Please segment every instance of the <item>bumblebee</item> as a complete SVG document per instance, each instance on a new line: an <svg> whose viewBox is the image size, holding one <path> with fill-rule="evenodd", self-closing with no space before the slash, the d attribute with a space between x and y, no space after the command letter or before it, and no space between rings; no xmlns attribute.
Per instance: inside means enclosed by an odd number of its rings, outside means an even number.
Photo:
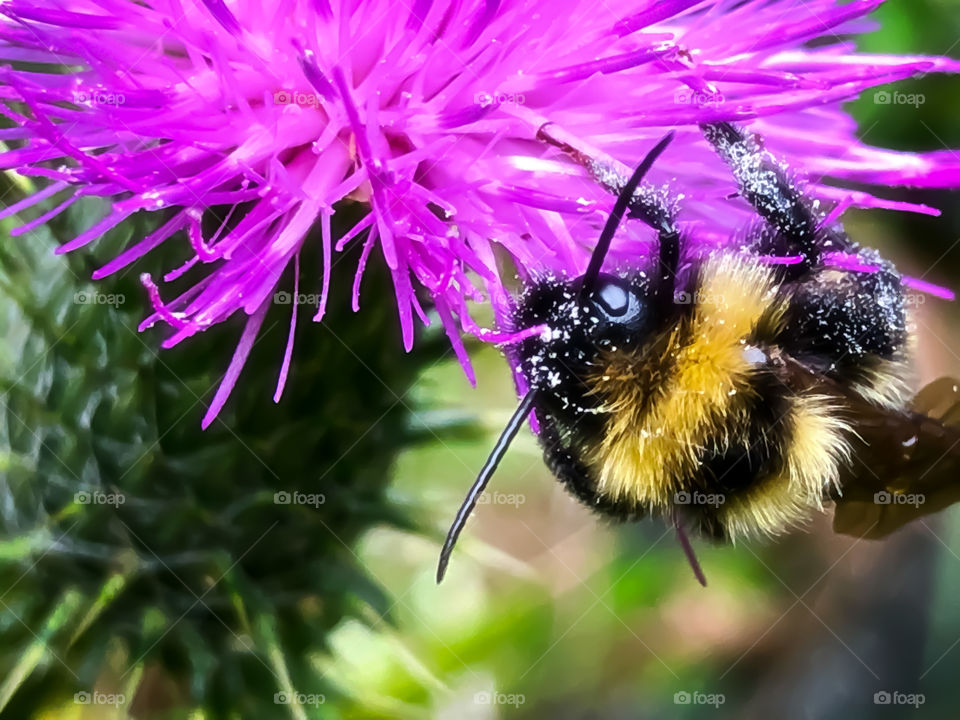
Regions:
<svg viewBox="0 0 960 720"><path fill-rule="evenodd" d="M516 345L514 359L528 388L457 514L441 552L436 581L441 582L457 538L506 449L531 412L535 415L546 465L572 495L604 516L627 521L656 514L671 522L700 583L706 583L687 538L688 529L713 541L728 542L744 536L775 535L803 521L827 499L840 497L845 475L854 472L854 454L868 449L857 419L868 416L909 451L897 456L899 474L912 471L918 437L935 434L941 443L960 435L907 409L911 338L901 275L874 251L860 248L803 193L785 166L764 149L760 140L732 123L703 124L700 130L732 172L742 196L757 213L738 248L699 256L687 250L676 219L676 202L668 193L641 184L642 178L672 140L672 133L655 145L629 178L541 131L541 138L561 148L617 198L582 277L538 277L518 297L510 319L517 330L544 324L547 330ZM652 226L658 237L650 266L609 273L602 264L624 215ZM850 253L873 271L847 270L825 263L826 252ZM793 264L763 264L758 256L790 257ZM931 441L918 442L929 456Z"/></svg>

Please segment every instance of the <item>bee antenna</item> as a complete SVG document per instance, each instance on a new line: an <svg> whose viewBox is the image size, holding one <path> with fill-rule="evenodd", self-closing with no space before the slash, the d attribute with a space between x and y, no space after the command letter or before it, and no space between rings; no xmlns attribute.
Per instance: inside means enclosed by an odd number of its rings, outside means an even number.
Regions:
<svg viewBox="0 0 960 720"><path fill-rule="evenodd" d="M589 294L599 274L613 237L640 182L656 160L674 138L675 132L670 131L650 150L635 170L620 192L598 240L583 278L580 295L584 297Z"/></svg>
<svg viewBox="0 0 960 720"><path fill-rule="evenodd" d="M688 536L678 516L675 512L673 515L673 522L679 542L693 571L696 578L703 587L707 587L707 581Z"/></svg>
<svg viewBox="0 0 960 720"><path fill-rule="evenodd" d="M536 390L530 390L523 398L508 422L474 483L468 492L448 532L440 554L436 578L438 584L443 580L452 551L464 526L509 446L532 409L537 395Z"/></svg>

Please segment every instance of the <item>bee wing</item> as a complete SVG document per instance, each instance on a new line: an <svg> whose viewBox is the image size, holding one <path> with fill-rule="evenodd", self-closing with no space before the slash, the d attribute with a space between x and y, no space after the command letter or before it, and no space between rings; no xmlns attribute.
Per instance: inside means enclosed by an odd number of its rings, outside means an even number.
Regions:
<svg viewBox="0 0 960 720"><path fill-rule="evenodd" d="M848 396L853 412L852 424L857 435L852 442L853 458L841 477L840 491L833 494L836 505L833 529L838 533L874 539L884 537L911 521L939 511L960 500L960 381L949 378L942 378L929 384L915 396L910 412L891 412Z"/></svg>

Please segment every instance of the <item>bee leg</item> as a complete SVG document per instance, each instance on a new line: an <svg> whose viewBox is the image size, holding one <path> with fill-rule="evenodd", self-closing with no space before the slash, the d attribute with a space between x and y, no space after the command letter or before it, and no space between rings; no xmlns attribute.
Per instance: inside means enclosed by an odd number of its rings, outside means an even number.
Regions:
<svg viewBox="0 0 960 720"><path fill-rule="evenodd" d="M640 187L634 195L630 206L630 217L639 218L658 232L657 266L653 290L653 301L664 317L668 317L670 308L676 295L676 278L679 264L681 248L681 236L676 223L674 203L670 196L653 188Z"/></svg>
<svg viewBox="0 0 960 720"><path fill-rule="evenodd" d="M599 275L602 264L617 229L627 210L636 205L636 196L643 178L657 159L673 140L675 133L671 131L661 139L659 143L650 150L625 183L620 183L618 178L617 200L598 240L583 278L582 291L589 291ZM673 259L673 271L668 276L672 288L672 277L675 272L676 258ZM588 166L597 164L591 161Z"/></svg>
<svg viewBox="0 0 960 720"><path fill-rule="evenodd" d="M805 196L784 165L762 147L761 141L754 135L729 122L701 124L701 131L732 171L738 183L740 195L746 199L775 234L775 238L765 237L768 246L778 247L784 254L799 254L803 261L786 273L794 279L820 265L823 253L830 251L846 251L852 249L852 244L842 231L821 227L822 219L813 200Z"/></svg>
<svg viewBox="0 0 960 720"><path fill-rule="evenodd" d="M675 218L677 210L675 199L666 187L655 188L648 183L640 182L628 205L628 217L640 219L658 232L657 268L652 289L653 305L662 318L670 317L676 289L676 278L681 252L681 237ZM569 142L566 135L551 123L547 123L538 131L538 138L562 151L587 170L596 182L613 195L619 197L629 181L629 176L615 160L595 150L577 148Z"/></svg>
<svg viewBox="0 0 960 720"><path fill-rule="evenodd" d="M641 184L634 193L628 205L628 217L638 219L658 232L657 262L652 295L654 307L659 311L661 317L670 317L676 291L676 279L681 253L681 237L676 220L676 201L667 188L655 187L648 184ZM628 179L609 164L587 159L586 167L598 183L612 194L619 195Z"/></svg>

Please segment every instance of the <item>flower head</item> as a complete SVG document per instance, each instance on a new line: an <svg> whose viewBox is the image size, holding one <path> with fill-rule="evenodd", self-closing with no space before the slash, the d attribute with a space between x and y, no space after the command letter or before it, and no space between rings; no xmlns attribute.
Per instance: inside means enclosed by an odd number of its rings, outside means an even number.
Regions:
<svg viewBox="0 0 960 720"><path fill-rule="evenodd" d="M425 290L468 375L473 378L460 333L503 342L505 335L479 328L470 318L467 301L489 298L500 313L508 300L495 267L493 247L500 244L525 271L581 272L611 199L559 150L537 139L546 123L577 147L596 149L629 167L669 128L678 128L677 140L648 176L682 193L682 215L691 241L705 248L725 243L750 216L746 203L729 199L735 183L696 127L711 120L750 122L777 154L808 173L810 194L829 205L935 211L836 188L836 180L878 185L953 186L960 180L960 163L952 153L903 154L860 143L840 104L868 88L924 72L958 70L960 63L948 59L857 54L847 38L870 27L865 18L880 0L684 0L605 2L364 0L336 4L323 0L181 2L177 0L71 0L57 5L11 0L0 6L0 57L16 66L0 70L5 115L14 127L0 131L15 147L0 155L0 166L46 179L43 189L0 213L3 217L48 200L55 206L13 232L28 232L88 194L108 200L106 217L59 248L63 252L81 248L137 213L158 213L159 226L94 273L96 279L126 269L163 242L185 243L190 261L159 279L142 277L155 309L142 326L163 322L172 329L163 345L170 347L240 312L249 318L231 365L203 423L217 415L236 380L286 268L297 261L309 230L318 226L323 260L314 285L319 299L314 321L324 317L334 254L353 242L363 247L352 291L354 310L359 309L360 279L371 252L381 253L393 276L404 346L412 348L415 322L430 322L417 290ZM333 217L345 203L362 203L370 212L337 237ZM626 229L636 241L616 246L621 259L641 258L649 244L648 228ZM276 396L288 373L297 314L295 303Z"/></svg>

